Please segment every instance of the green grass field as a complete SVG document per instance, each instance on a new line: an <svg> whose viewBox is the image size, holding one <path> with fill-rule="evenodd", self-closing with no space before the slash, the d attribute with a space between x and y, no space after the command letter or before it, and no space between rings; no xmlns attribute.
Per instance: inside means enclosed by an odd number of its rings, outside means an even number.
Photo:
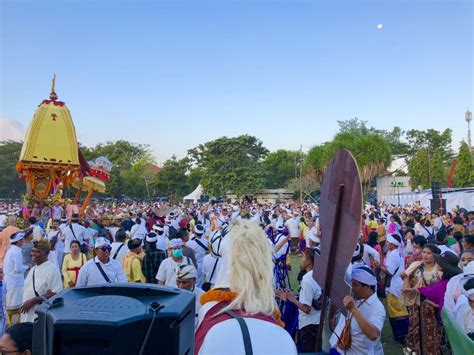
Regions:
<svg viewBox="0 0 474 355"><path fill-rule="evenodd" d="M398 355L402 354L403 346L393 341L392 336L390 325L388 320L388 316L387 316L384 327L382 333L382 341L385 355ZM297 291L298 287L297 275L299 271L300 266L300 262L301 256L291 255L291 260L292 270L290 274L290 281L294 291Z"/></svg>

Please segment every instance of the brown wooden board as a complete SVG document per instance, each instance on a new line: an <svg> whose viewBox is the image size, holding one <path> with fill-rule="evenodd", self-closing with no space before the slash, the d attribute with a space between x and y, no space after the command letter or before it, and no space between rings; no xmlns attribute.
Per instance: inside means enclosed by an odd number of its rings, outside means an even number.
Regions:
<svg viewBox="0 0 474 355"><path fill-rule="evenodd" d="M357 163L351 153L346 150L340 150L330 162L323 180L320 199L320 226L322 234L321 241L321 255L315 255L313 271L313 277L323 289L329 269L332 269L329 290L324 290L338 308L343 309L342 301L345 296L350 294L351 287L344 281L344 277L359 238L362 207L362 191ZM337 212L338 189L342 190L342 198L338 217ZM330 250L332 241L336 242L334 259L330 261Z"/></svg>

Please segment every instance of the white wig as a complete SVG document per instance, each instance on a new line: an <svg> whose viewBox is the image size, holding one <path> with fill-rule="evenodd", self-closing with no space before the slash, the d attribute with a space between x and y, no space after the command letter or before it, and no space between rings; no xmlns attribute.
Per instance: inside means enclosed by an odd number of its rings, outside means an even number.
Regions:
<svg viewBox="0 0 474 355"><path fill-rule="evenodd" d="M272 252L271 247L262 229L253 221L242 219L237 219L230 233L231 237L229 241L230 263L229 278L228 282L230 290L237 293L237 297L224 311L230 309L245 309L247 314L251 314L262 313L272 315L276 309L275 298L273 287L273 271Z"/></svg>

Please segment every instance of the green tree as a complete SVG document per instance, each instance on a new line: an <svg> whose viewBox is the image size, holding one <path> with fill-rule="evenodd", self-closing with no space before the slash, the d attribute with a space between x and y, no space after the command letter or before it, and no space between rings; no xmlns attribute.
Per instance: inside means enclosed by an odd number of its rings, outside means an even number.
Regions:
<svg viewBox="0 0 474 355"><path fill-rule="evenodd" d="M385 171L391 162L391 149L385 138L378 134L370 134L359 136L347 132L337 134L334 140L312 148L308 154L305 163L307 173L312 176L321 181L328 163L337 152L342 149L347 149L353 154L358 164L363 191L367 194L371 182L377 175Z"/></svg>
<svg viewBox="0 0 474 355"><path fill-rule="evenodd" d="M410 182L413 189L418 188L420 185L422 188L426 188L430 187L430 175L427 150L425 149L419 149L414 155L411 159L408 168L408 173L410 177Z"/></svg>
<svg viewBox="0 0 474 355"><path fill-rule="evenodd" d="M443 186L445 186L447 177L446 165L443 160L441 150L436 150L432 152L425 148L422 148L417 151L413 157L412 157L408 166L408 174L410 177L412 188L416 189L419 185L423 188L430 188L432 182L438 182Z"/></svg>
<svg viewBox="0 0 474 355"><path fill-rule="evenodd" d="M263 146L262 142L255 137L248 135L242 135L237 137L224 137L202 144L188 152L190 158L192 158L195 165L203 171L201 183L208 194L216 196L224 196L230 190L239 197L253 194L264 188L265 184L265 173L261 163L268 153L268 150Z"/></svg>
<svg viewBox="0 0 474 355"><path fill-rule="evenodd" d="M16 170L16 164L19 159L22 146L22 142L17 142L9 140L0 142L0 197L5 198L18 198L25 193L25 182L19 178L19 176Z"/></svg>
<svg viewBox="0 0 474 355"><path fill-rule="evenodd" d="M174 155L172 158L166 161L163 165L159 173L155 177L152 183L153 188L158 195L165 195L169 196L171 201L174 203L178 202L183 197L191 192L194 187L190 185L188 176L190 165L190 160L186 158L179 160Z"/></svg>
<svg viewBox="0 0 474 355"><path fill-rule="evenodd" d="M262 163L266 178L266 182L265 186L269 189L282 188L286 186L290 179L294 178L296 174L299 175L298 166L299 162L303 157L300 152L290 151L281 149L274 152L269 153Z"/></svg>
<svg viewBox="0 0 474 355"><path fill-rule="evenodd" d="M452 140L452 130L448 128L441 132L433 129L424 130L419 130L411 129L406 132L406 137L409 145L408 152L410 157L415 155L419 149L426 148L431 155L438 150L444 163L448 162L452 157L452 150L451 146Z"/></svg>
<svg viewBox="0 0 474 355"><path fill-rule="evenodd" d="M459 150L457 157L456 156L457 163L453 177L453 187L469 187L474 186L474 157L470 150L468 144L462 140Z"/></svg>
<svg viewBox="0 0 474 355"><path fill-rule="evenodd" d="M131 197L136 197L143 198L148 196L147 182L144 175L145 175L144 167L150 163L154 163L154 159L148 145L138 144L122 140L98 144L94 147L89 147L79 146L84 156L88 161L93 160L100 156L103 156L109 159L113 165L106 191L112 196L118 197L123 195Z"/></svg>
<svg viewBox="0 0 474 355"><path fill-rule="evenodd" d="M439 149L434 151L433 156L429 155L430 168L431 176L431 181L439 182L442 186L446 186L447 176L447 172L445 164L442 155L442 153Z"/></svg>
<svg viewBox="0 0 474 355"><path fill-rule="evenodd" d="M189 184L191 188L196 188L201 182L204 172L202 168L192 168L189 173L188 178Z"/></svg>
<svg viewBox="0 0 474 355"><path fill-rule="evenodd" d="M409 150L409 145L404 141L404 137L405 133L400 127L396 126L390 131L379 129L372 127L367 127L367 121L361 120L357 118L341 121L337 121L339 126L339 133L349 133L356 136L361 137L369 135L379 135L383 137L391 147L392 154L397 155L407 155Z"/></svg>

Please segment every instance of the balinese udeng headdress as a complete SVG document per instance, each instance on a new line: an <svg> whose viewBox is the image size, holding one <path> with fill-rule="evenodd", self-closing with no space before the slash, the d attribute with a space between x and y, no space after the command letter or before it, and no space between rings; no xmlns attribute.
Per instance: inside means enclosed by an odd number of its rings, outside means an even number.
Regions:
<svg viewBox="0 0 474 355"><path fill-rule="evenodd" d="M370 286L374 286L377 284L377 280L375 275L372 270L368 266L364 265L359 265L361 266L355 266L352 270L351 275L351 279L362 283Z"/></svg>

